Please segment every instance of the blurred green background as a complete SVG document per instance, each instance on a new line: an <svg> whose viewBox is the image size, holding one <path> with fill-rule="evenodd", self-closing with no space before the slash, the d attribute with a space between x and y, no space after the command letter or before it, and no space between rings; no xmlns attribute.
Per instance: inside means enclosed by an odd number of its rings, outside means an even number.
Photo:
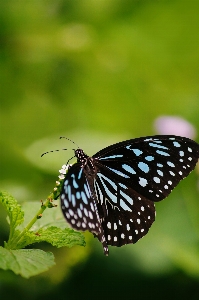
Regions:
<svg viewBox="0 0 199 300"><path fill-rule="evenodd" d="M60 168L73 154L74 145L66 140L58 140L63 135L73 140L90 155L112 143L123 140L157 133L154 129L154 120L161 115L177 115L187 120L199 131L199 2L184 0L131 0L27 0L0 0L0 95L1 99L0 116L0 188L12 193L20 202L44 199L53 188ZM26 280L9 272L0 271L0 294L2 299L80 299L167 299L199 299L199 196L197 188L197 173L195 170L165 201L157 204L157 218L148 235L136 244L118 248L110 247L110 257L104 257L101 244L86 232L87 247L58 250L43 243L42 248L51 251L55 254L57 266L39 276ZM0 210L0 246L7 239L8 231L4 212ZM66 148L70 151L62 151L40 157L44 151Z"/></svg>

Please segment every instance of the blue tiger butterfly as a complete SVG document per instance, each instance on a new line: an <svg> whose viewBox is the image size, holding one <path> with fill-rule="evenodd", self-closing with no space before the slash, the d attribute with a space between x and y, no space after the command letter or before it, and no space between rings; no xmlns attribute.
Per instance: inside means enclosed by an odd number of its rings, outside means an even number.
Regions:
<svg viewBox="0 0 199 300"><path fill-rule="evenodd" d="M199 144L187 138L173 135L157 135L155 136L142 137L120 142L109 146L101 150L91 157L85 154L83 150L79 148L75 150L75 155L77 162L70 167L65 177L60 197L61 199L61 208L64 216L69 224L75 229L83 231L87 230L94 234L102 244L104 250L104 254L108 255L108 245L117 246L119 247L126 244L135 243L147 233L152 224L155 220L155 207L154 203L162 200L170 194L174 187L194 169L199 158Z"/></svg>

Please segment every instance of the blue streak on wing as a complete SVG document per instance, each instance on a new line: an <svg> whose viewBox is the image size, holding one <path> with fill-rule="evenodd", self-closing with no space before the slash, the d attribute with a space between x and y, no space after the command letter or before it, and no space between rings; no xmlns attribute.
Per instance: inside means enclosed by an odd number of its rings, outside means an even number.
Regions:
<svg viewBox="0 0 199 300"><path fill-rule="evenodd" d="M163 149L168 150L168 148L164 146L159 145L154 143L149 143L149 146L157 148L159 148Z"/></svg>
<svg viewBox="0 0 199 300"><path fill-rule="evenodd" d="M161 170L157 170L157 173L161 176L163 176L163 172Z"/></svg>
<svg viewBox="0 0 199 300"><path fill-rule="evenodd" d="M131 177L123 173L122 172L109 167L107 168L109 169L118 175L123 177L125 178L129 178Z"/></svg>
<svg viewBox="0 0 199 300"><path fill-rule="evenodd" d="M115 203L117 203L117 195L115 195L110 191L106 185L106 182L105 181L109 182L109 183L115 191L116 193L117 191L117 187L115 183L107 177L100 173L98 173L98 177L99 177L102 184L104 188L106 193L111 200Z"/></svg>
<svg viewBox="0 0 199 300"><path fill-rule="evenodd" d="M176 147L181 147L181 146L178 142L174 141L176 142L173 142L173 145Z"/></svg>
<svg viewBox="0 0 199 300"><path fill-rule="evenodd" d="M71 176L73 179L73 186L76 190L79 186L76 181L75 179L75 175L73 173Z"/></svg>
<svg viewBox="0 0 199 300"><path fill-rule="evenodd" d="M77 206L76 205L76 200L74 194L72 194L72 198L71 199L73 207Z"/></svg>
<svg viewBox="0 0 199 300"><path fill-rule="evenodd" d="M71 186L69 184L67 187L68 194L68 198L70 202L71 200Z"/></svg>
<svg viewBox="0 0 199 300"><path fill-rule="evenodd" d="M154 160L154 156L147 156L144 158L148 161L153 161Z"/></svg>
<svg viewBox="0 0 199 300"><path fill-rule="evenodd" d="M127 189L127 186L121 183L119 183L119 186L123 188L123 189Z"/></svg>
<svg viewBox="0 0 199 300"><path fill-rule="evenodd" d="M83 170L83 168L81 168L79 173L78 176L78 180L81 178Z"/></svg>
<svg viewBox="0 0 199 300"><path fill-rule="evenodd" d="M88 204L88 200L85 193L82 191L81 192L81 198L83 202L87 205Z"/></svg>
<svg viewBox="0 0 199 300"><path fill-rule="evenodd" d="M125 203L121 198L120 202L120 206L126 211L130 211L131 212L132 211Z"/></svg>
<svg viewBox="0 0 199 300"><path fill-rule="evenodd" d="M132 204L133 206L133 199L129 196L123 192L121 190L120 192L121 196L123 196L125 200L127 200L131 206Z"/></svg>
<svg viewBox="0 0 199 300"><path fill-rule="evenodd" d="M138 166L143 172L148 173L150 169L149 168L149 167L146 163L140 162L139 161Z"/></svg>
<svg viewBox="0 0 199 300"><path fill-rule="evenodd" d="M167 160L167 164L171 167L175 167L175 166L172 162L168 161Z"/></svg>
<svg viewBox="0 0 199 300"><path fill-rule="evenodd" d="M126 164L123 164L122 167L123 169L132 174L136 174L136 171L130 166Z"/></svg>
<svg viewBox="0 0 199 300"><path fill-rule="evenodd" d="M144 152L139 149L131 149L131 145L129 145L125 148L134 152L136 156L139 156Z"/></svg>
<svg viewBox="0 0 199 300"><path fill-rule="evenodd" d="M158 168L159 167L163 167L163 164L157 163Z"/></svg>
<svg viewBox="0 0 199 300"><path fill-rule="evenodd" d="M169 156L171 155L163 151L157 150L156 149L156 153L161 155L164 156Z"/></svg>
<svg viewBox="0 0 199 300"><path fill-rule="evenodd" d="M119 155L112 155L104 157L100 157L99 160L105 160L110 159L119 158L123 157L122 153L121 155L117 154Z"/></svg>

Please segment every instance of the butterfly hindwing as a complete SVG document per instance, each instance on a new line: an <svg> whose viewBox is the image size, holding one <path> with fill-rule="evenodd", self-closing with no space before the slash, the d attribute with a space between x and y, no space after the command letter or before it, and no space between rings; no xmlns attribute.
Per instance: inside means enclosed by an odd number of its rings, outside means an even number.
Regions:
<svg viewBox="0 0 199 300"><path fill-rule="evenodd" d="M90 187L86 177L83 168L77 163L70 167L67 174L65 178L61 195L61 207L64 215L68 222L73 228L84 231L87 230L98 233L100 229L100 225L99 218L97 212L96 204L92 197Z"/></svg>
<svg viewBox="0 0 199 300"><path fill-rule="evenodd" d="M101 176L97 178L95 184L96 190L96 194L99 201L97 205L104 232L106 239L108 245L120 246L131 243L135 243L141 238L146 235L148 231L155 219L155 207L153 202L139 195L131 189L122 187L117 183L112 182L111 195L110 193L109 186L106 185L107 183L105 176L101 177ZM110 183L110 180L107 182Z"/></svg>

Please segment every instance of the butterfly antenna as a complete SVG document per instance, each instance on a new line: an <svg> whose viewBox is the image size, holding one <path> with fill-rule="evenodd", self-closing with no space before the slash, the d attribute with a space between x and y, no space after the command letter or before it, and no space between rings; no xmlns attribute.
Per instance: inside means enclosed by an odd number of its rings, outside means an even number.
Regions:
<svg viewBox="0 0 199 300"><path fill-rule="evenodd" d="M71 160L77 156L74 156L72 157L67 161L66 165L68 165L70 160Z"/></svg>
<svg viewBox="0 0 199 300"><path fill-rule="evenodd" d="M78 147L79 149L79 147L75 142L68 138L63 136L61 136L60 139L64 138L68 140Z"/></svg>
<svg viewBox="0 0 199 300"><path fill-rule="evenodd" d="M65 149L58 150L60 149L48 151L42 154L41 157L45 155L46 154L53 152L64 150L69 150L67 149L63 148Z"/></svg>

